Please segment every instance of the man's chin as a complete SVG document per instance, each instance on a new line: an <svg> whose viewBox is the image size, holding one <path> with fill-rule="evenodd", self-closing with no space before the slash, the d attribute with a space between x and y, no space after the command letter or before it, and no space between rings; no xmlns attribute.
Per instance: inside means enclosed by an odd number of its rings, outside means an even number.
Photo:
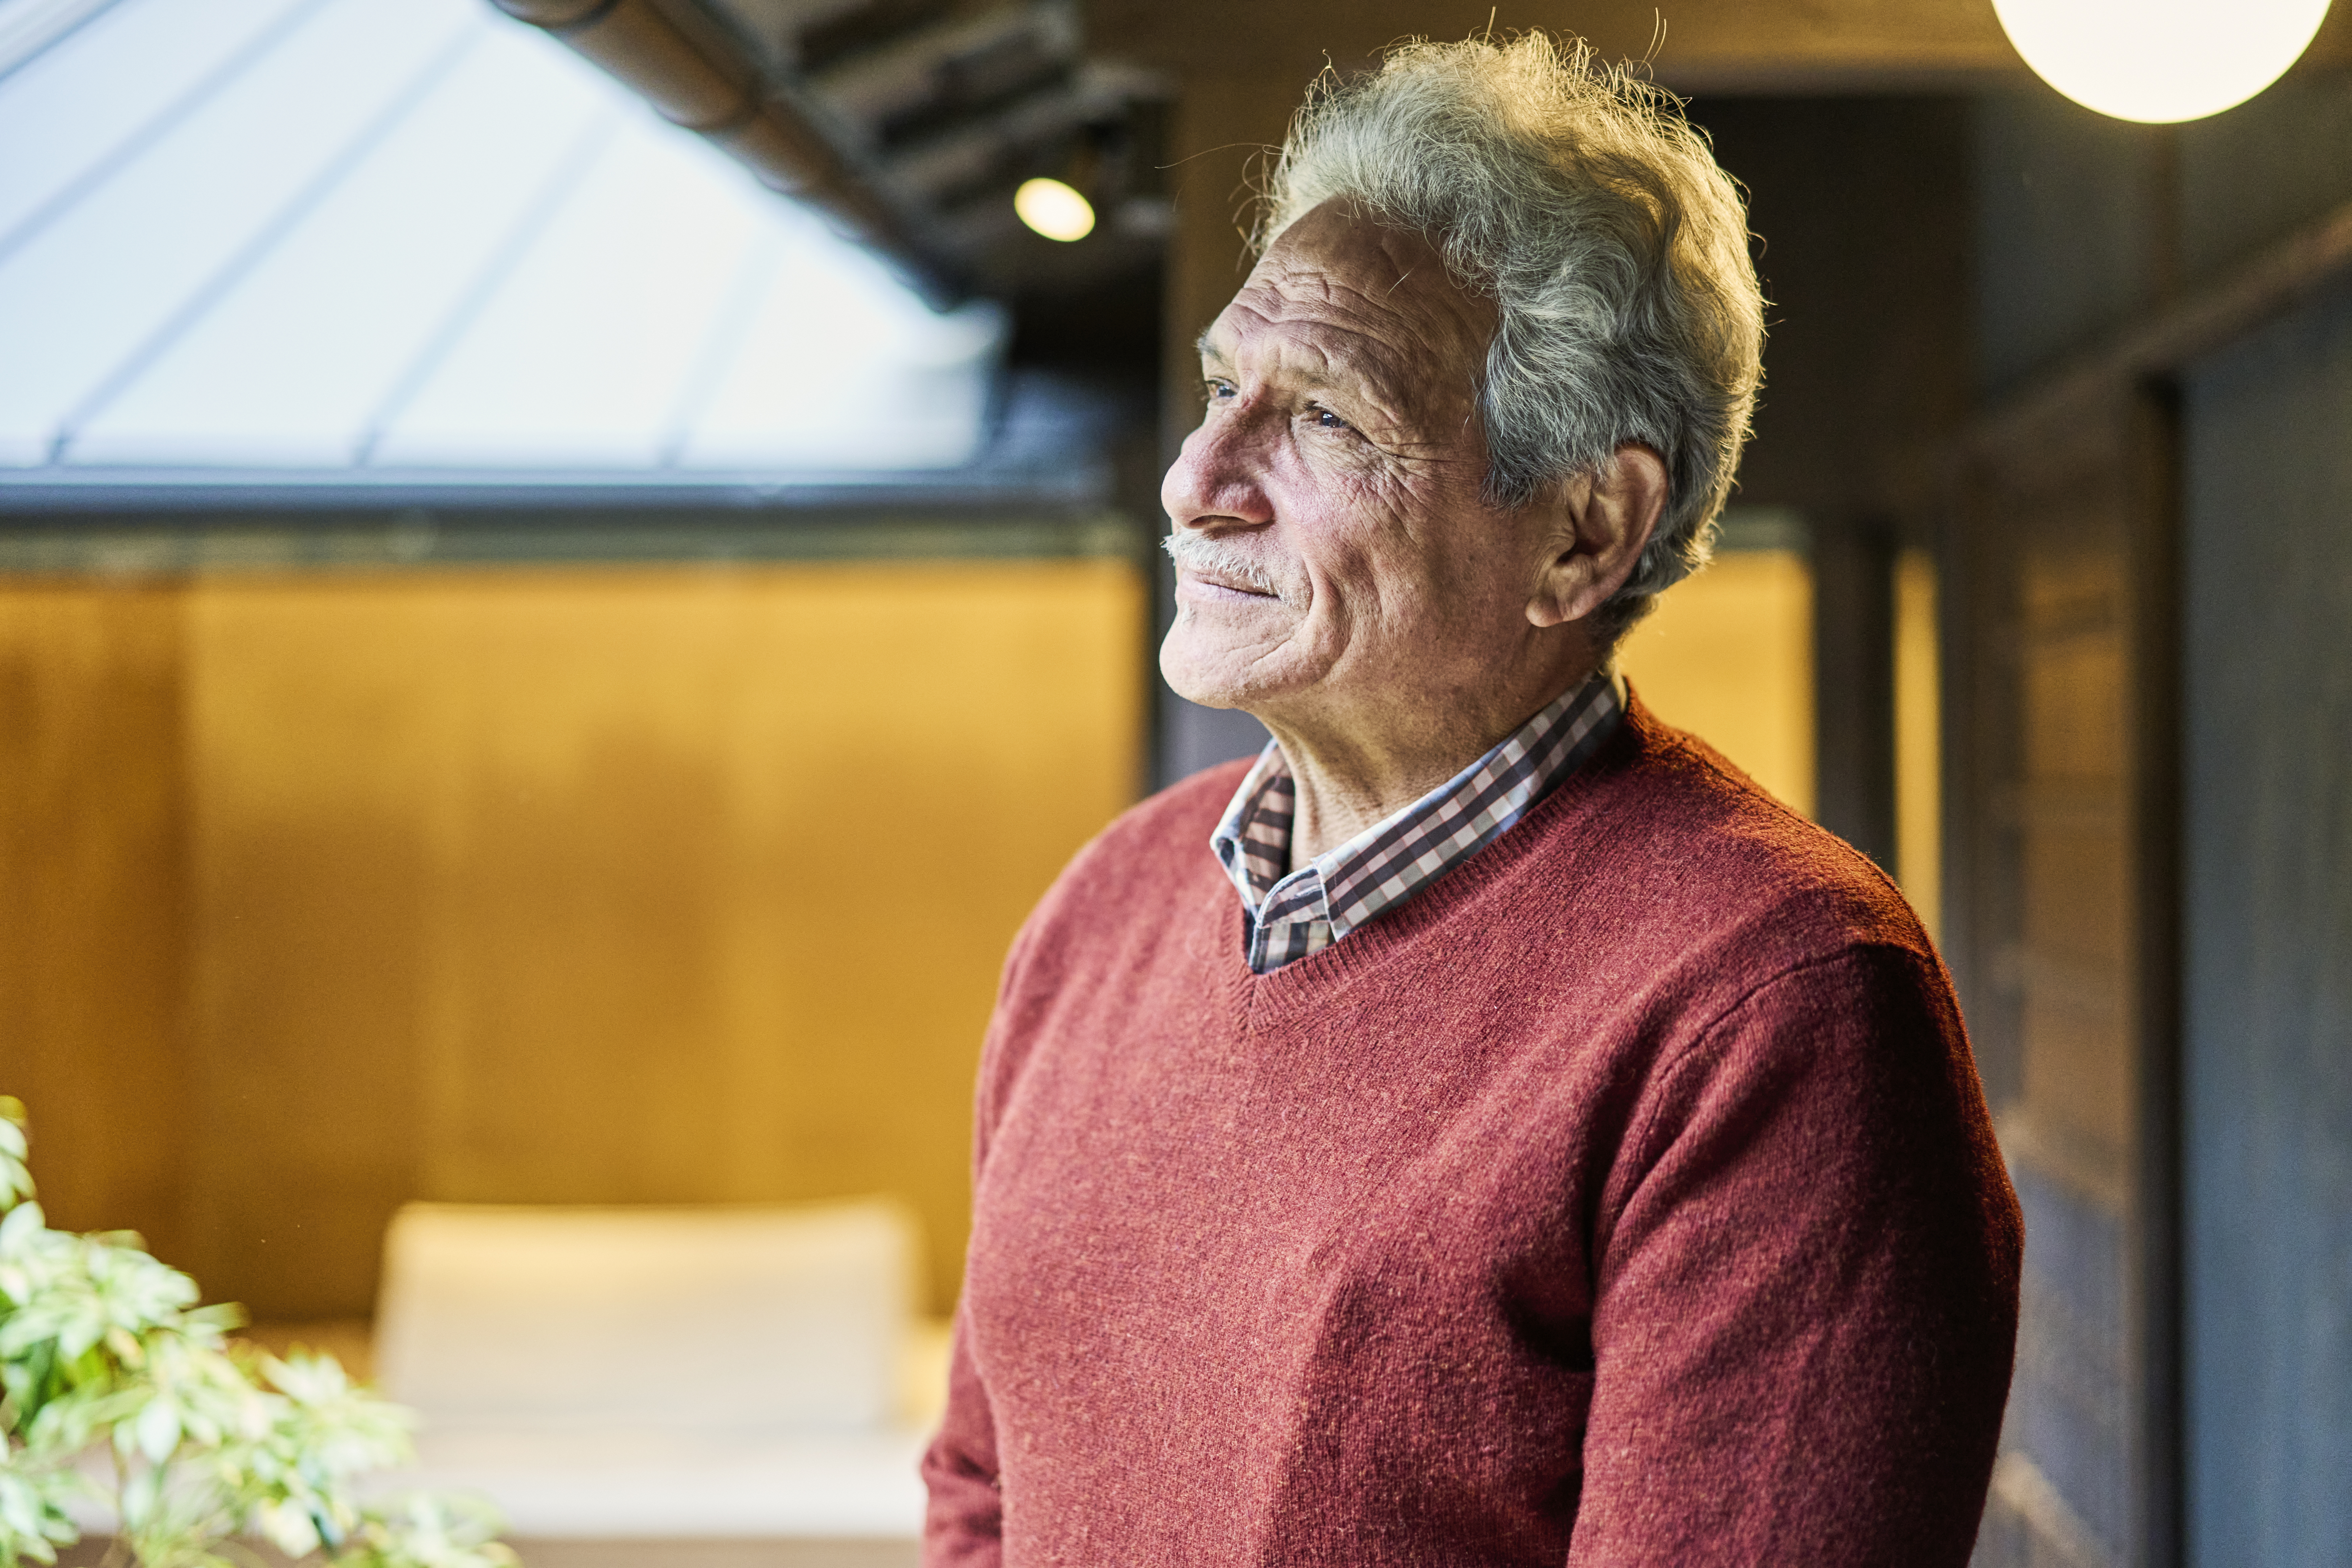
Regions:
<svg viewBox="0 0 2352 1568"><path fill-rule="evenodd" d="M1234 683L1169 674L1163 665L1163 674L1171 689L1185 700L1200 706L1214 709L1238 709L1245 707L1251 693Z"/></svg>
<svg viewBox="0 0 2352 1568"><path fill-rule="evenodd" d="M1220 709L1247 709L1272 694L1265 678L1262 648L1232 647L1213 638L1199 637L1197 628L1188 628L1180 622L1163 643L1160 661L1162 677L1176 694L1197 705Z"/></svg>

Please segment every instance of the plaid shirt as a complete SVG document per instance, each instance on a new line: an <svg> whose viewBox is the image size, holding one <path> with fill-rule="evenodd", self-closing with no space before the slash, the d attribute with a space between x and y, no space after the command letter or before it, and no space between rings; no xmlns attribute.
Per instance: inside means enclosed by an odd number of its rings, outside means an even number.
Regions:
<svg viewBox="0 0 2352 1568"><path fill-rule="evenodd" d="M1461 773L1407 807L1295 871L1289 869L1296 785L1278 745L1270 742L1241 784L1211 841L1244 903L1249 962L1254 972L1266 973L1314 953L1410 897L1503 834L1612 734L1624 710L1615 678L1604 670L1563 694Z"/></svg>

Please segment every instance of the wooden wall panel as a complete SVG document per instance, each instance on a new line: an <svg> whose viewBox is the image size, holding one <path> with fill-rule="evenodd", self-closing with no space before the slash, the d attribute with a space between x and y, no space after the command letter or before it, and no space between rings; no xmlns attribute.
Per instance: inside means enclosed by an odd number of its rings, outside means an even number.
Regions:
<svg viewBox="0 0 2352 1568"><path fill-rule="evenodd" d="M2170 1345L2173 1160L2164 1094L2174 1037L2165 999L2178 980L2160 941L2175 907L2161 843L2171 820L2167 709L2170 517L2156 482L2173 461L2168 432L2148 394L2119 387L2056 457L2032 460L1993 443L1969 454L1952 552L1966 584L1963 617L1954 630L1956 968L2028 1233L2018 1363L2004 1446L1978 1560L1984 1568L2058 1561L2090 1568L2174 1562L2168 1432L2176 1365Z"/></svg>
<svg viewBox="0 0 2352 1568"><path fill-rule="evenodd" d="M914 1202L931 1232L934 1304L951 1300L963 1245L970 1078L1005 943L1066 857L1130 798L1139 744L1141 588L1124 564L1086 563L446 574L206 583L191 605L191 751L196 812L196 1041L207 1127L205 1232L220 1285L271 1317L365 1311L382 1219L402 1197L536 1202L729 1201L894 1190Z"/></svg>
<svg viewBox="0 0 2352 1568"><path fill-rule="evenodd" d="M1940 614L1937 573L1932 554L1924 550L1906 550L1897 557L1895 587L1894 668L1895 734L1895 805L1897 879L1932 935L1940 941L1942 893L1941 857L1942 678L1937 644Z"/></svg>
<svg viewBox="0 0 2352 1568"><path fill-rule="evenodd" d="M2186 1222L2190 1562L2318 1568L2352 1561L2352 289L2343 288L2193 368L2187 381L2186 846ZM2346 129L2352 132L2352 82L2340 99Z"/></svg>
<svg viewBox="0 0 2352 1568"><path fill-rule="evenodd" d="M1813 812L1815 763L1812 579L1804 556L1791 549L1723 552L1707 569L1661 595L1657 609L1630 634L1620 655L1620 668L1643 698L1665 721L1692 731L1721 751L1769 791L1800 812Z"/></svg>
<svg viewBox="0 0 2352 1568"><path fill-rule="evenodd" d="M1896 695L1895 677L1895 531L1869 518L1832 513L1810 518L1816 756L1814 770L1815 819L1891 874L1896 869Z"/></svg>
<svg viewBox="0 0 2352 1568"><path fill-rule="evenodd" d="M202 1142L192 1186L203 1281L266 1318L367 1313L383 1222L402 1201L419 1194L419 1047L429 1014L428 967L450 856L451 774L463 762L452 711L463 667L451 655L446 595L357 577L305 584L201 583L189 591L189 741L192 803L191 1041Z"/></svg>
<svg viewBox="0 0 2352 1568"><path fill-rule="evenodd" d="M164 1257L184 1260L188 1243L180 1182L188 1121L180 1051L184 795L181 737L181 602L169 587L104 587L0 581L0 1090L26 1100L32 1116L34 1167L51 1221L71 1228L140 1228Z"/></svg>

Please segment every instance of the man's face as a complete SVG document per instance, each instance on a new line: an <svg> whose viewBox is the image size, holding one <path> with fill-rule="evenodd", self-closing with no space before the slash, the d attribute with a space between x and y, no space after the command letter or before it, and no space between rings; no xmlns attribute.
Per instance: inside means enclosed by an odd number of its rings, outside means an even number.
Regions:
<svg viewBox="0 0 2352 1568"><path fill-rule="evenodd" d="M1351 712L1476 699L1517 656L1528 637L1527 599L1548 542L1480 500L1488 458L1473 388L1496 322L1493 304L1454 286L1436 252L1420 236L1355 217L1333 203L1301 218L1270 248L1202 342L1206 415L1165 479L1161 499L1174 524L1178 614L1161 651L1162 670L1176 691L1198 702L1245 708L1272 722L1348 723Z"/></svg>

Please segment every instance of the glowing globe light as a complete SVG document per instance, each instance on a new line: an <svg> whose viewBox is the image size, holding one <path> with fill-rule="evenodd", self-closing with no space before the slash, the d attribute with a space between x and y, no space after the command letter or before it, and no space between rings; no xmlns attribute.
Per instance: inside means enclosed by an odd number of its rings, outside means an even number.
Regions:
<svg viewBox="0 0 2352 1568"><path fill-rule="evenodd" d="M1015 212L1026 226L1045 237L1070 243L1084 238L1095 227L1096 216L1092 205L1082 194L1061 181L1049 178L1033 178L1021 184L1014 196Z"/></svg>
<svg viewBox="0 0 2352 1568"><path fill-rule="evenodd" d="M2304 53L2328 8L2328 0L1993 0L2009 38L2033 70L2066 97L2115 118L2147 122L2171 122L2208 117L2252 98L2281 76Z"/></svg>

